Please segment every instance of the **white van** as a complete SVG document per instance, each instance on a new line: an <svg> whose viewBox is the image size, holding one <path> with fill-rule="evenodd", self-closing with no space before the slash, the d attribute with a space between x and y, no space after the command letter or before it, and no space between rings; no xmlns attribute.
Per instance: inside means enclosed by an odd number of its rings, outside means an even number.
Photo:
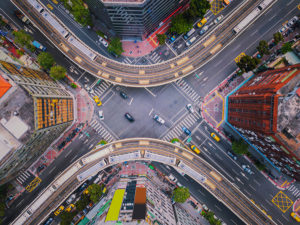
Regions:
<svg viewBox="0 0 300 225"><path fill-rule="evenodd" d="M192 38L186 42L186 46L189 47L196 39L196 37L194 37Z"/></svg>
<svg viewBox="0 0 300 225"><path fill-rule="evenodd" d="M193 28L182 37L185 39L185 40L189 38L196 30Z"/></svg>

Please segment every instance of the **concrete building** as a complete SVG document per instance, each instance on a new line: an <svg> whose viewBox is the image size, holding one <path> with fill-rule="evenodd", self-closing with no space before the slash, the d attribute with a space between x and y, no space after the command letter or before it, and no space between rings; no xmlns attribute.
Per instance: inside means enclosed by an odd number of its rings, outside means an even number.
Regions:
<svg viewBox="0 0 300 225"><path fill-rule="evenodd" d="M52 80L48 75L41 71L35 70L10 63L4 61L0 61L0 72L2 77L9 82L12 87L0 99L0 144L1 149L0 160L0 177L1 183L6 182L14 178L21 169L25 169L31 165L47 148L73 121L73 98L60 84Z"/></svg>
<svg viewBox="0 0 300 225"><path fill-rule="evenodd" d="M113 27L114 31L124 39L140 40L144 39L156 29L166 19L174 13L185 5L189 1L185 0L118 0L87 0L86 3L88 4L89 8L93 14L108 25L108 27Z"/></svg>
<svg viewBox="0 0 300 225"><path fill-rule="evenodd" d="M300 64L299 64L278 69L265 71L256 75L242 86L242 87L228 98L228 119L229 123L237 128L256 148L263 156L281 172L294 178L300 181L300 88Z"/></svg>
<svg viewBox="0 0 300 225"><path fill-rule="evenodd" d="M199 223L199 221L196 221L181 205L176 203L175 205L174 203L174 208L177 221L177 225L198 225Z"/></svg>

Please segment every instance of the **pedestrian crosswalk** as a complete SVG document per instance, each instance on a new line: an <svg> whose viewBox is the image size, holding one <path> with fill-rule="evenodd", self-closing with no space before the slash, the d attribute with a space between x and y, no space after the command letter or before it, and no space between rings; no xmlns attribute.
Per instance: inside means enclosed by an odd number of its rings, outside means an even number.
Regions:
<svg viewBox="0 0 300 225"><path fill-rule="evenodd" d="M200 119L201 116L197 113L193 114L190 114L184 119L180 122L163 137L162 140L169 141L173 139L174 138L178 138L182 134L184 133L182 129L183 126L189 129L193 126L198 119Z"/></svg>
<svg viewBox="0 0 300 225"><path fill-rule="evenodd" d="M90 124L90 126L94 128L96 132L102 136L104 140L106 140L108 142L112 142L116 140L116 138L115 138L101 125L98 121L94 119Z"/></svg>
<svg viewBox="0 0 300 225"><path fill-rule="evenodd" d="M187 82L182 79L180 79L175 82L175 83L185 94L195 102L199 101L201 97L197 94L195 90L191 87L190 86Z"/></svg>
<svg viewBox="0 0 300 225"><path fill-rule="evenodd" d="M109 87L113 84L107 82L103 80L102 80L100 84L95 87L94 87L93 91L94 89L94 95L97 95L99 97L109 88L111 88Z"/></svg>
<svg viewBox="0 0 300 225"><path fill-rule="evenodd" d="M131 60L127 57L124 57L126 58L122 61L126 64L132 64Z"/></svg>
<svg viewBox="0 0 300 225"><path fill-rule="evenodd" d="M163 61L162 60L159 55L155 52L153 53L148 57L155 63L159 63Z"/></svg>
<svg viewBox="0 0 300 225"><path fill-rule="evenodd" d="M16 179L19 184L25 187L26 186L36 177L28 171L22 171Z"/></svg>
<svg viewBox="0 0 300 225"><path fill-rule="evenodd" d="M294 185L291 185L287 190L293 193L291 194L293 195L297 198L300 197L300 190L298 189L299 188Z"/></svg>

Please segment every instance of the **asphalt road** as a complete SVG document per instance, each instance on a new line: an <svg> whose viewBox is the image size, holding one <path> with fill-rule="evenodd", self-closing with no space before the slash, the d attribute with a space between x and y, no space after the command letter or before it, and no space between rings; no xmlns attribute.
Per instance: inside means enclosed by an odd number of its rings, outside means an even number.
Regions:
<svg viewBox="0 0 300 225"><path fill-rule="evenodd" d="M109 87L103 94L103 109L105 117L104 121L100 122L95 114L95 119L105 127L109 129L109 133L116 138L135 137L153 137L158 138L188 115L185 105L192 102L196 106L191 96L175 84L170 84L159 87L146 89L143 88L139 89L114 86ZM279 1L279 2L245 31L241 36L237 38L233 44L225 49L210 62L203 67L197 73L202 73L200 80L193 75L183 79L194 89L198 95L204 97L207 93L236 69L234 58L243 51L248 54L254 53L257 44L261 39L268 40L271 38L273 33L280 29L280 24L298 13L298 9L295 8L296 1ZM276 194L279 191L272 185L257 171L252 167L255 175L248 175L243 172L240 167L242 163L247 163L246 159L239 158L237 163L233 162L226 154L227 149L231 149L225 142L215 143L209 138L209 133L202 126L206 124L201 122L200 127L196 128L200 119L191 126L193 142L198 145L203 146L209 151L203 152L203 157L208 161L225 176L236 184L249 198L253 198L255 202L262 206L279 224L293 224L293 221L288 214L290 210L284 214L270 201ZM41 177L43 181L40 186L30 193L25 193L18 199L13 204L8 212L6 216L8 220L19 213L38 193L50 183L53 178L66 167L65 162L69 161L70 163L83 154L89 151L89 146L96 144L103 137L96 132L90 127L86 131L91 134L91 137L85 145L82 140L78 138L63 152L51 166L45 170ZM33 32L34 38L46 45L50 53L63 65L69 68L73 65L59 52L33 27L28 26ZM96 81L94 77L74 67L78 74L74 73L70 74L81 83L85 83L84 76L90 80L86 83L90 86ZM7 13L13 14L14 7L6 2L0 1L0 7ZM160 125L151 118L155 112L161 115L166 121L165 125ZM125 111L131 113L135 118L137 122L129 123L124 117ZM118 95L121 89L128 94L129 99L125 100ZM9 15L19 24L23 26L13 15ZM182 138L186 138L183 133L182 131ZM199 142L196 136L201 137ZM265 193L270 193L266 197Z"/></svg>

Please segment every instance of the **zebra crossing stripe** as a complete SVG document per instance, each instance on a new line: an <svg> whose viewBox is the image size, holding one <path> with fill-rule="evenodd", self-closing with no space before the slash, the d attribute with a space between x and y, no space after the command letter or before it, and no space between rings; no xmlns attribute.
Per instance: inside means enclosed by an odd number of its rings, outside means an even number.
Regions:
<svg viewBox="0 0 300 225"><path fill-rule="evenodd" d="M297 195L299 191L298 189L295 189L295 191L293 191L293 195Z"/></svg>

